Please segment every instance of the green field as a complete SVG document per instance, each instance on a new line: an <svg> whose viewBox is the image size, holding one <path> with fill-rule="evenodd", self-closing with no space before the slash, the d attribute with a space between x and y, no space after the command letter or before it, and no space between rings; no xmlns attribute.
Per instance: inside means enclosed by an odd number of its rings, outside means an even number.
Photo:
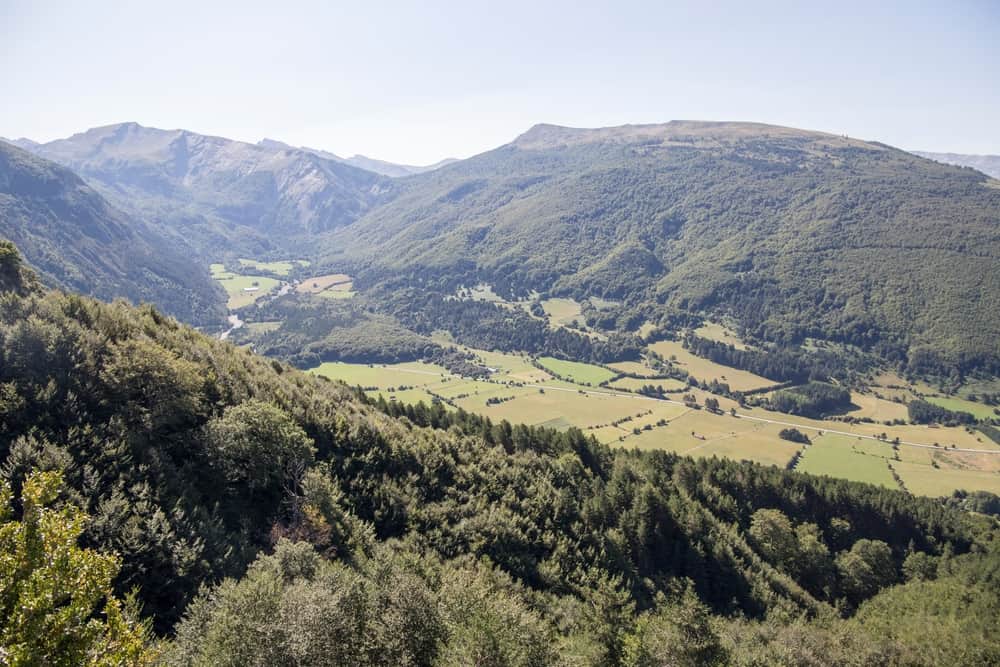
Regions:
<svg viewBox="0 0 1000 667"><path fill-rule="evenodd" d="M950 496L954 490L985 490L1000 495L1000 472L977 470L959 470L936 468L928 464L905 462L894 462L893 465L908 490L916 495L937 496Z"/></svg>
<svg viewBox="0 0 1000 667"><path fill-rule="evenodd" d="M581 314L581 304L572 299L560 298L552 298L541 301L541 304L544 310L549 316L553 325L558 326L564 326L576 322L581 326L585 326L583 318Z"/></svg>
<svg viewBox="0 0 1000 667"><path fill-rule="evenodd" d="M649 349L655 351L666 359L674 358L674 363L694 377L699 380L710 381L714 379L727 383L734 390L743 391L776 385L776 382L749 372L724 366L691 354L677 341L660 341L650 345Z"/></svg>
<svg viewBox="0 0 1000 667"><path fill-rule="evenodd" d="M352 386L375 387L382 389L403 386L415 386L420 387L442 383L442 375L449 376L447 370L437 365L418 362L388 365L351 364L339 362L326 362L308 371L333 379L342 381Z"/></svg>
<svg viewBox="0 0 1000 667"><path fill-rule="evenodd" d="M925 400L948 410L966 412L971 414L978 419L988 419L997 417L993 407L959 398L934 396L927 396Z"/></svg>
<svg viewBox="0 0 1000 667"><path fill-rule="evenodd" d="M656 387L663 387L664 391L670 392L684 390L687 386L687 384L678 380L670 378L666 379L661 378L659 379L639 378L625 377L614 381L608 385L608 387L627 391L637 391L643 387L649 385Z"/></svg>
<svg viewBox="0 0 1000 667"><path fill-rule="evenodd" d="M268 294L280 284L278 280L262 276L246 276L222 273L225 277L215 277L228 294L227 308L233 310L252 304L258 299ZM254 287L255 282L258 289L254 291L246 291L246 288Z"/></svg>
<svg viewBox="0 0 1000 667"><path fill-rule="evenodd" d="M813 444L806 448L795 470L818 475L826 475L883 486L887 488L899 488L888 469L886 458L866 453L864 446L856 448L857 440L848 436L826 434L812 438Z"/></svg>
<svg viewBox="0 0 1000 667"><path fill-rule="evenodd" d="M290 260L284 261L264 262L252 259L240 258L239 262L242 267L252 270L264 271L282 276L286 276L297 266L307 267L311 263L305 260Z"/></svg>
<svg viewBox="0 0 1000 667"><path fill-rule="evenodd" d="M704 325L694 330L695 334L700 337L732 345L737 349L744 350L748 348L735 332L718 323L706 322Z"/></svg>
<svg viewBox="0 0 1000 667"><path fill-rule="evenodd" d="M438 365L419 363L384 365L325 363L311 371L373 390L369 394L404 403L431 403L435 395L462 409L498 420L562 429L576 426L607 445L644 449L662 449L697 457L718 456L784 467L801 447L777 436L784 425L748 419L753 416L824 430L833 429L864 435L881 435L923 443L941 442L942 448L900 447L895 451L890 444L859 437L806 430L814 444L805 449L797 470L897 488L888 466L894 467L911 492L924 495L947 495L957 488L994 490L1000 487L1000 454L952 451L942 445L955 443L962 447L1000 452L1000 447L978 432L969 433L959 428L932 428L914 425L851 424L801 418L759 409L739 409L745 417L732 417L728 411L737 405L726 397L717 397L723 415L635 395L613 395L614 388L590 388L555 378L533 364L527 356L462 348L494 370L490 378L475 380L454 376ZM539 361L561 376L593 384L611 376L607 370L594 365L544 358ZM898 409L899 404L880 400L876 403L861 405L864 410ZM710 394L698 389L688 389L700 406ZM504 402L487 403L498 398Z"/></svg>
<svg viewBox="0 0 1000 667"><path fill-rule="evenodd" d="M562 377L583 385L597 386L602 382L612 379L616 375L607 369L589 364L562 360L551 357L538 357L538 363L546 369Z"/></svg>

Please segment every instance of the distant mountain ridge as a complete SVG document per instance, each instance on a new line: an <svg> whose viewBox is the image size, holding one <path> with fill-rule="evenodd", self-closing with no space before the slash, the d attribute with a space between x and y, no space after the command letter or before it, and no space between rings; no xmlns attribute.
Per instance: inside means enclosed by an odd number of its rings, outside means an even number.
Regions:
<svg viewBox="0 0 1000 667"><path fill-rule="evenodd" d="M192 323L216 323L222 320L221 291L212 280L206 267L191 261L191 248L166 239L139 219L131 219L110 205L95 191L69 170L7 143L0 142L0 237L8 239L20 247L27 261L39 271L44 281L50 285L81 292L107 300L122 296L134 302L146 301L153 302L170 314Z"/></svg>
<svg viewBox="0 0 1000 667"><path fill-rule="evenodd" d="M344 158L327 151L305 147L295 147L280 141L266 138L258 142L258 145L270 148L305 151L326 159L334 160L383 175L396 178L434 170L459 160L452 158L447 158L430 165L422 166L399 164L371 158L361 155L355 155L349 158Z"/></svg>
<svg viewBox="0 0 1000 667"><path fill-rule="evenodd" d="M267 253L291 239L320 233L350 223L390 193L394 182L383 176L306 151L279 149L193 133L185 130L165 130L124 123L91 129L64 139L41 144L24 144L27 150L72 169L123 209L159 224L165 233L192 240L193 246L215 256L222 252Z"/></svg>
<svg viewBox="0 0 1000 667"><path fill-rule="evenodd" d="M911 151L913 154L939 162L952 165L970 167L978 170L994 178L1000 179L1000 155L978 155L916 151Z"/></svg>
<svg viewBox="0 0 1000 667"><path fill-rule="evenodd" d="M370 283L407 275L418 284L492 283L525 296L533 291L581 299L591 296L622 301L619 322L657 322L675 312L733 317L754 337L788 344L818 338L855 344L929 368L937 354L957 364L1000 366L1000 190L978 173L939 164L883 144L817 132L752 123L675 121L663 124L590 129L537 125L506 145L441 170L406 178L395 198L334 233L325 262L354 272Z"/></svg>

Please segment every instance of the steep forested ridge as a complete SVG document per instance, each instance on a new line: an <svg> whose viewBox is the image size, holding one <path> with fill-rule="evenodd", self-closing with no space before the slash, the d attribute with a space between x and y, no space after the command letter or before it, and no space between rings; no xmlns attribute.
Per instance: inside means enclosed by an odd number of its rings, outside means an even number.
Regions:
<svg viewBox="0 0 1000 667"><path fill-rule="evenodd" d="M556 295L623 299L627 310L654 322L680 311L732 316L752 337L792 344L810 337L853 343L931 371L937 365L997 367L1000 330L1000 186L977 172L939 164L880 144L762 124L674 122L663 125L580 130L538 125L509 145L400 183L399 195L333 236L327 261L376 284L387 276L408 276L414 284L492 282L523 295L534 289Z"/></svg>
<svg viewBox="0 0 1000 667"><path fill-rule="evenodd" d="M747 464L607 449L581 433L513 426L435 407L374 404L340 386L201 335L147 306L138 308L36 289L10 245L0 246L0 474L17 498L33 470L60 471L67 486L61 502L79 506L90 516L82 545L121 556L121 569L114 583L119 594L134 588L158 631L177 637L161 648L167 664L369 664L656 665L679 664L984 664L997 658L997 530L992 521L896 491ZM0 618L2 631L18 619Z"/></svg>
<svg viewBox="0 0 1000 667"><path fill-rule="evenodd" d="M107 300L122 296L135 302L146 301L155 302L167 312L192 323L216 323L222 318L221 291L211 278L207 268L192 261L190 248L182 243L169 241L139 218L129 218L113 207L69 170L0 141L0 235L16 242L30 264L36 268L47 283Z"/></svg>

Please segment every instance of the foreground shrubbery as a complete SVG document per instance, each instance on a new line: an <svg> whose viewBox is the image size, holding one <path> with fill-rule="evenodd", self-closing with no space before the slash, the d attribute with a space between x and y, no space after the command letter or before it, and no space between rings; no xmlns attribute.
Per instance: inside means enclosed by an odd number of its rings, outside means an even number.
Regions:
<svg viewBox="0 0 1000 667"><path fill-rule="evenodd" d="M578 665L743 664L927 664L996 654L998 553L991 521L897 491L726 461L684 459L668 453L612 451L577 431L561 432L500 423L437 406L372 405L350 390L200 335L153 310L34 290L19 271L0 269L6 280L0 299L0 476L17 495L36 471L59 471L66 484L60 507L87 514L79 544L98 559L113 553L121 569L75 619L87 623L131 591L160 636L177 636L163 650L171 664L574 664ZM919 626L936 623L937 652L925 652ZM19 627L12 603L5 597L0 633ZM26 505L14 503L9 521L24 525ZM3 555L20 568L15 548L5 543ZM934 595L934 605L918 607L924 595Z"/></svg>

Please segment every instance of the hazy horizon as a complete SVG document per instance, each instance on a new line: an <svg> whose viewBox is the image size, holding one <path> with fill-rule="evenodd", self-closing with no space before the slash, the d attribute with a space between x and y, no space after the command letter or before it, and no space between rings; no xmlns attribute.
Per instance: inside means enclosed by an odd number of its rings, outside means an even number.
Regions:
<svg viewBox="0 0 1000 667"><path fill-rule="evenodd" d="M269 138L300 146L415 165L468 156L502 145L537 123L595 127L686 119L762 122L879 141L909 150L986 155L1000 154L995 118L1000 116L1000 7L990 2L962 2L943 7L915 7L903 3L838 5L836 12L788 3L700 7L693 3L533 4L512 1L499 8L443 1L418 8L392 3L378 8L302 3L298 12L270 5L173 3L162 9L106 1L85 7L59 1L42 6L16 0L5 5L0 54L0 73L18 101L0 108L0 136L46 142L94 127L129 121L166 129L178 128L250 142Z"/></svg>

